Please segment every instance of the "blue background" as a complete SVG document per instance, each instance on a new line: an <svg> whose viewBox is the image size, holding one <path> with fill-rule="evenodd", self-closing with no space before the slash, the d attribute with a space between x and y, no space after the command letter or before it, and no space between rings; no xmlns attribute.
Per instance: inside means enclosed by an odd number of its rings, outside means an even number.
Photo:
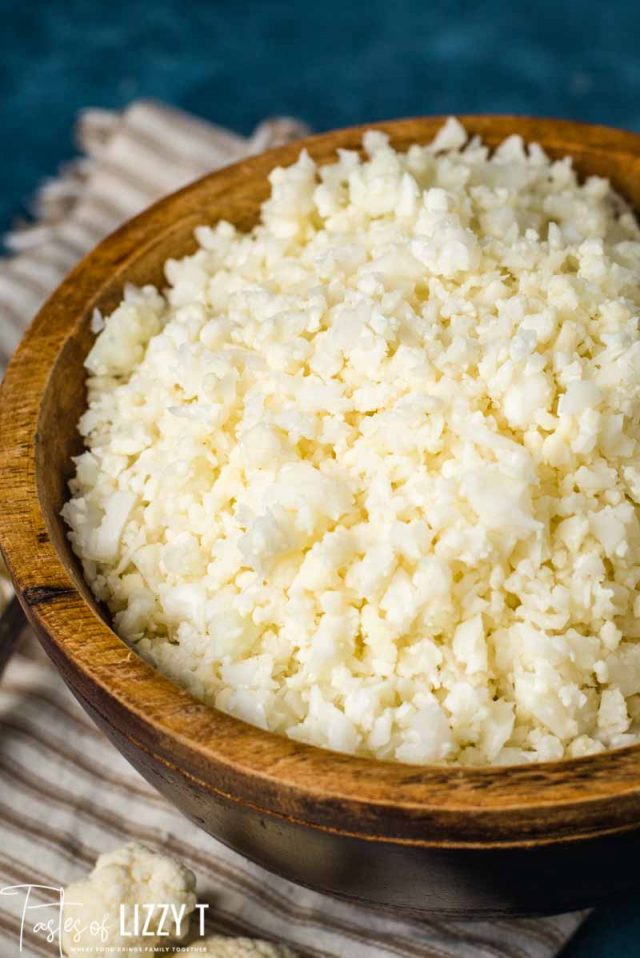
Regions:
<svg viewBox="0 0 640 958"><path fill-rule="evenodd" d="M629 0L574 2L567 0L461 0L447 3L424 0L325 0L321 3L254 0L111 0L0 0L0 233L28 210L28 201L38 183L74 154L72 127L76 112L85 106L120 107L137 97L156 97L247 133L267 114L290 114L304 119L317 130L384 118L423 113L506 112L575 118L640 130L640 3ZM633 894L627 900L597 911L568 947L565 958L629 958L640 951L640 912Z"/></svg>

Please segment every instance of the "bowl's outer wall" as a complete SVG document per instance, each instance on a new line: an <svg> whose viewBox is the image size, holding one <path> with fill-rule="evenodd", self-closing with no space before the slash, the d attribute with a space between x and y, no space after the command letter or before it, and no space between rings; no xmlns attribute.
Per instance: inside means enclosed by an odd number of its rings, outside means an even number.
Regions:
<svg viewBox="0 0 640 958"><path fill-rule="evenodd" d="M117 748L154 787L196 824L231 848L265 868L295 882L346 900L393 911L408 917L433 916L485 919L494 916L540 915L572 911L592 906L622 894L637 880L637 863L640 850L639 830L585 840L502 848L498 847L451 848L368 840L341 832L339 820L330 828L310 827L283 814L273 816L249 801L238 801L219 792L164 756L149 750L123 721L100 712L100 702L50 643L47 634L39 637L79 702Z"/></svg>
<svg viewBox="0 0 640 958"><path fill-rule="evenodd" d="M75 426L85 403L83 360L90 345L89 319L95 306L108 313L121 298L124 283L161 283L164 260L194 250L193 228L200 223L228 219L243 229L251 226L268 191L266 175L275 164L293 162L301 148L295 144L216 173L155 206L112 236L80 264L41 311L18 351L5 378L0 405L0 536L21 599L47 650L77 697L134 765L191 818L238 850L295 880L339 894L388 905L426 911L473 912L562 910L598 897L628 880L637 842L635 829L640 819L640 748L568 762L506 769L413 768L334 755L267 734L203 706L142 662L110 631L106 614L96 607L68 545L59 515L72 469L71 457L81 449ZM607 129L553 121L489 117L467 119L467 127L494 145L514 130L542 143L553 156L572 155L581 174L609 175L615 186L640 208L640 136ZM375 125L388 131L399 148L430 140L442 121L430 118ZM330 162L337 147L358 148L363 128L328 134L305 141L314 158ZM616 868L603 867L608 856L615 858Z"/></svg>

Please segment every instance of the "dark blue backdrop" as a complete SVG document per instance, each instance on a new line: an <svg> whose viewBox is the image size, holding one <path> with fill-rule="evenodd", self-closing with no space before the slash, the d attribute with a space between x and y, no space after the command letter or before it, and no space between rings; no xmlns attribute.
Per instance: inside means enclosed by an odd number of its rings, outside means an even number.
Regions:
<svg viewBox="0 0 640 958"><path fill-rule="evenodd" d="M640 4L635 0L529 0L459 0L447 3L424 0L326 0L322 3L248 0L0 0L0 233L25 209L36 184L74 153L71 131L75 113L84 106L119 107L136 97L157 97L247 133L266 114L292 114L319 130L357 122L421 113L506 112L569 117L640 129ZM640 951L640 919L634 895L615 907L599 911L567 951L567 958L625 958Z"/></svg>
<svg viewBox="0 0 640 958"><path fill-rule="evenodd" d="M316 130L387 117L434 112L517 112L578 118L640 128L640 5L632 0L603 2L468 0L447 3L424 0L331 0L298 3L285 0L124 0L0 0L0 124L3 142L0 158L0 230L24 206L36 183L73 152L70 131L75 113L84 105L120 106L137 96L156 96L246 132L267 113L288 113L305 118Z"/></svg>

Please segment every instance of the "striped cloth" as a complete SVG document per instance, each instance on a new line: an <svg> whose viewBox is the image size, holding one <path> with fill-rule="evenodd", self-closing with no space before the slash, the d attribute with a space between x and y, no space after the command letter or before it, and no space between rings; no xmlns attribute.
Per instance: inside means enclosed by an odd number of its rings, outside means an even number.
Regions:
<svg viewBox="0 0 640 958"><path fill-rule="evenodd" d="M260 937L288 943L301 955L348 958L546 958L557 953L582 920L582 913L537 920L498 920L487 922L402 921L364 908L335 901L271 875L232 852L193 826L147 785L86 718L28 633L0 681L0 888L23 883L61 886L89 871L98 854L133 839L153 843L183 859L198 875L199 901L209 901L209 932ZM207 170L300 135L304 127L291 120L267 121L247 140L158 105L138 102L120 115L89 110L79 121L79 140L85 156L43 189L37 201L37 225L14 232L7 241L15 254L0 265L0 351L9 356L30 316L75 260L124 219L157 198ZM4 894L0 898L0 958L17 955L22 899ZM30 957L57 955L57 947L25 926L23 954Z"/></svg>

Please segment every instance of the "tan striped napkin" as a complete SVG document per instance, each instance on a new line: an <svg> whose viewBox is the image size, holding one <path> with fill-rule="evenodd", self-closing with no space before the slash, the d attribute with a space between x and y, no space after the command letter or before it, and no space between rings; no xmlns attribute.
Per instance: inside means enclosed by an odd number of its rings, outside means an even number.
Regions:
<svg viewBox="0 0 640 958"><path fill-rule="evenodd" d="M581 913L545 919L480 922L403 921L330 899L269 874L230 851L192 825L147 785L85 717L28 634L0 682L0 888L25 882L61 886L90 869L98 854L133 839L154 843L183 859L197 873L200 901L210 901L209 931L268 938L294 946L300 955L351 958L544 958L555 955L581 922ZM303 126L291 120L267 120L248 140L156 104L135 103L121 115L89 110L79 122L79 142L85 156L42 190L37 202L37 224L12 234L8 241L15 254L0 265L0 352L8 357L29 317L76 259L121 221L160 196L208 170L302 134ZM21 897L0 896L0 958L18 955ZM58 955L57 946L26 928L22 954L30 957Z"/></svg>

